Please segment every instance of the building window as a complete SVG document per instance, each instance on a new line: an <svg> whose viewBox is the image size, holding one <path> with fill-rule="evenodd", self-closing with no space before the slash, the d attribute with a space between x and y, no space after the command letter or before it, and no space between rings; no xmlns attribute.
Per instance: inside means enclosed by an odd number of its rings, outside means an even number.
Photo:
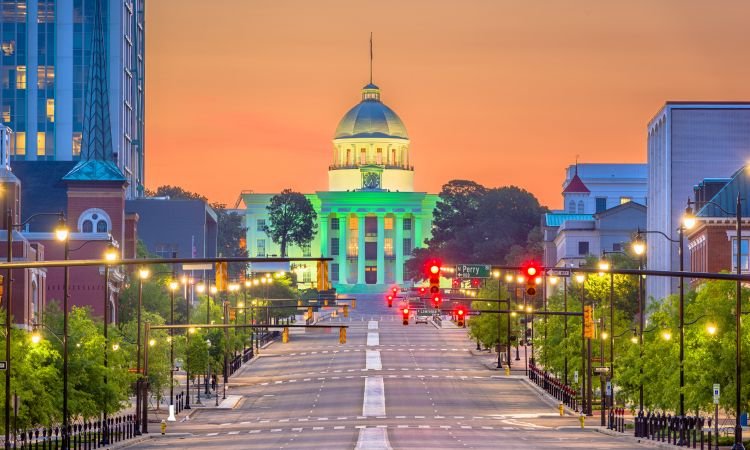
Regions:
<svg viewBox="0 0 750 450"><path fill-rule="evenodd" d="M584 203L582 200L578 202L578 214L584 214Z"/></svg>
<svg viewBox="0 0 750 450"><path fill-rule="evenodd" d="M596 200L596 213L604 212L607 208L607 201L606 197L598 197L594 200Z"/></svg>
<svg viewBox="0 0 750 450"><path fill-rule="evenodd" d="M2 115L0 119L0 121L4 122L5 123L9 123L11 120L11 109L10 105L3 105Z"/></svg>
<svg viewBox="0 0 750 450"><path fill-rule="evenodd" d="M49 122L54 122L54 117L55 103L54 99L47 99L46 102L46 115Z"/></svg>
<svg viewBox="0 0 750 450"><path fill-rule="evenodd" d="M582 256L588 255L589 253L589 242L587 241L582 241L578 242L578 254Z"/></svg>
<svg viewBox="0 0 750 450"><path fill-rule="evenodd" d="M392 230L393 228L393 217L385 217L384 220L384 229L387 230Z"/></svg>
<svg viewBox="0 0 750 450"><path fill-rule="evenodd" d="M387 237L388 238L384 238L384 252L385 256L393 256L394 252L393 243L393 238Z"/></svg>
<svg viewBox="0 0 750 450"><path fill-rule="evenodd" d="M358 256L358 237L356 236L350 236L348 243L347 254L347 255L351 257L355 257Z"/></svg>
<svg viewBox="0 0 750 450"><path fill-rule="evenodd" d="M337 282L339 281L339 264L337 263L332 263L331 265L331 269L330 273L332 281Z"/></svg>
<svg viewBox="0 0 750 450"><path fill-rule="evenodd" d="M265 239L257 239L256 244L256 256L259 257L264 257L266 256L266 252Z"/></svg>
<svg viewBox="0 0 750 450"><path fill-rule="evenodd" d="M339 250L340 242L339 238L335 237L336 238L331 238L331 245L330 252L331 256L339 256Z"/></svg>
<svg viewBox="0 0 750 450"><path fill-rule="evenodd" d="M15 148L14 155L26 155L26 132L14 132L15 142Z"/></svg>
<svg viewBox="0 0 750 450"><path fill-rule="evenodd" d="M749 270L748 265L748 246L749 240L743 238L741 241L741 271L746 272ZM732 272L735 272L737 268L736 264L737 254L737 241L736 237L732 239Z"/></svg>
<svg viewBox="0 0 750 450"><path fill-rule="evenodd" d="M303 270L302 279L303 283L311 283L312 278L311 275L311 271L309 270L305 270L304 272Z"/></svg>
<svg viewBox="0 0 750 450"><path fill-rule="evenodd" d="M350 216L348 221L350 230L357 230L358 228L359 221L357 216Z"/></svg>
<svg viewBox="0 0 750 450"><path fill-rule="evenodd" d="M160 258L173 258L177 256L177 244L156 244L155 251L156 255Z"/></svg>
<svg viewBox="0 0 750 450"><path fill-rule="evenodd" d="M366 164L366 151L363 147L360 152L360 165L362 165Z"/></svg>
<svg viewBox="0 0 750 450"><path fill-rule="evenodd" d="M16 69L16 89L22 90L26 88L27 81L26 72L26 66L18 66Z"/></svg>
<svg viewBox="0 0 750 450"><path fill-rule="evenodd" d="M576 209L576 206L575 201L571 200L568 204L568 212L571 213L575 213Z"/></svg>
<svg viewBox="0 0 750 450"><path fill-rule="evenodd" d="M265 219L257 219L256 222L256 230L261 232L265 232L266 228L265 229L266 225Z"/></svg>
<svg viewBox="0 0 750 450"><path fill-rule="evenodd" d="M383 164L382 157L382 149L380 148L378 148L376 152L376 163L377 165L381 165Z"/></svg>
<svg viewBox="0 0 750 450"><path fill-rule="evenodd" d="M620 204L623 204L628 203L632 201L632 197L620 197Z"/></svg>
<svg viewBox="0 0 750 450"><path fill-rule="evenodd" d="M73 133L72 142L72 152L73 156L79 156L81 152L82 132L75 132Z"/></svg>
<svg viewBox="0 0 750 450"><path fill-rule="evenodd" d="M331 218L331 230L339 230L339 218Z"/></svg>
<svg viewBox="0 0 750 450"><path fill-rule="evenodd" d="M406 231L410 231L412 228L412 219L410 218L404 218L403 221L403 230Z"/></svg>
<svg viewBox="0 0 750 450"><path fill-rule="evenodd" d="M40 156L44 156L45 154L46 142L46 133L44 132L37 132L37 155Z"/></svg>
<svg viewBox="0 0 750 450"><path fill-rule="evenodd" d="M79 218L78 223L79 231L86 233L90 233L95 231L98 233L107 233L111 228L111 221L108 215L103 210L96 208L92 208L83 212Z"/></svg>
<svg viewBox="0 0 750 450"><path fill-rule="evenodd" d="M411 238L405 238L403 241L403 254L406 255L410 255L412 251L412 242Z"/></svg>
<svg viewBox="0 0 750 450"><path fill-rule="evenodd" d="M308 242L308 244L304 244L301 246L303 257L310 257L311 255L311 246Z"/></svg>

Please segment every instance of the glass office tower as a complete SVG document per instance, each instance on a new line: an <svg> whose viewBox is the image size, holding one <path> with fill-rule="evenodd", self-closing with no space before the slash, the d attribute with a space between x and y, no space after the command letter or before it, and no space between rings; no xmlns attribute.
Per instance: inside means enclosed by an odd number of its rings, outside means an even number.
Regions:
<svg viewBox="0 0 750 450"><path fill-rule="evenodd" d="M11 141L11 157L15 159L75 161L80 157L87 75L91 58L93 19L96 1L100 2L105 18L110 112L113 145L117 163L129 181L128 198L141 197L144 184L144 0L0 0L0 31L1 59L0 121L14 131Z"/></svg>

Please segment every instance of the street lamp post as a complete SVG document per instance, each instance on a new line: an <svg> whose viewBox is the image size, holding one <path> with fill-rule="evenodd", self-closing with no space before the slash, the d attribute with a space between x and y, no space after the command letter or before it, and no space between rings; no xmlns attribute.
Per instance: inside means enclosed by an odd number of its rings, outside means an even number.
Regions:
<svg viewBox="0 0 750 450"><path fill-rule="evenodd" d="M103 326L104 348L104 380L105 388L108 383L108 356L109 352L108 327L110 319L109 313L110 305L110 298L109 277L111 264L104 264L104 280L105 284L104 295L104 321ZM105 400L103 415L102 439L101 441L102 445L109 445L109 431L107 405ZM111 239L109 246L105 256L105 261L114 262L117 258L117 254Z"/></svg>
<svg viewBox="0 0 750 450"><path fill-rule="evenodd" d="M186 375L186 392L184 409L192 409L190 405L190 385L191 381L190 376L190 361L189 357L190 353L190 328L188 328L185 333L186 341L186 353L185 351L186 359L185 367ZM190 325L190 295L188 295L188 281L187 277L183 275L183 283L185 286L186 316L186 324Z"/></svg>
<svg viewBox="0 0 750 450"><path fill-rule="evenodd" d="M735 438L732 450L745 450L742 438L741 415L741 323L742 308L741 289L741 282L739 278L736 281L735 330L736 334L735 351L735 405L736 409L735 428ZM736 236L736 263L735 271L738 276L742 274L742 235L741 231L742 209L742 199L739 191L736 198L735 212L734 212L736 224L735 228ZM685 215L685 220L695 221L695 217L693 216L691 206L694 203L689 199ZM710 204L725 213L731 215L732 213L726 210L714 201L709 201L705 204Z"/></svg>
<svg viewBox="0 0 750 450"><path fill-rule="evenodd" d="M170 412L169 417L172 421L175 420L174 415L174 366L175 368L174 359L174 328L169 328L170 354ZM170 325L174 325L174 307L175 291L179 286L177 281L173 280L170 281L168 286L170 291ZM174 278L174 272L172 277Z"/></svg>
<svg viewBox="0 0 750 450"><path fill-rule="evenodd" d="M12 270L7 268L5 279L6 302L5 313L5 332L6 336L5 345L5 358L6 362L5 379L5 400L4 404L5 422L5 448L10 449L10 422L11 364L12 295ZM40 213L34 214L21 223L17 224L13 224L13 210L7 207L6 214L6 241L7 263L13 262L12 248L13 236L13 229L21 227L37 217L54 215L60 217L60 221L56 233L59 240L63 229L67 230L64 224L64 215L62 212L56 213ZM67 232L65 232L65 239L67 242ZM67 318L67 313L63 315Z"/></svg>
<svg viewBox="0 0 750 450"><path fill-rule="evenodd" d="M643 277L639 272L638 276L638 295L639 321L639 333L638 337L639 349L639 397L639 412L643 412L644 397L643 374L643 363L642 363L644 343L643 336L645 325L645 310L643 290ZM636 239L633 243L632 247L634 252L638 257L638 270L642 272L644 264L645 244L640 238L640 236L636 236Z"/></svg>
<svg viewBox="0 0 750 450"><path fill-rule="evenodd" d="M150 275L150 269L143 267L138 270L139 279L138 294L137 319L137 336L136 340L137 354L136 370L138 378L136 382L136 411L135 434L139 435L141 434L140 423L140 418L141 402L146 400L142 399L143 379L141 372L141 336L142 322L143 292L143 283Z"/></svg>

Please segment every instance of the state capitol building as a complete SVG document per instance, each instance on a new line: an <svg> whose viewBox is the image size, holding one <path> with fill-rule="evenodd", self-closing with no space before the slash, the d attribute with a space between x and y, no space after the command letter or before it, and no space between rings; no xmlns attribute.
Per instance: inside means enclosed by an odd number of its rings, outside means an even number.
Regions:
<svg viewBox="0 0 750 450"><path fill-rule="evenodd" d="M404 285L404 263L415 247L423 247L425 239L430 237L433 213L438 199L437 195L414 191L414 168L410 163L410 142L405 126L397 114L382 102L380 89L371 83L362 88L361 101L347 112L339 122L333 140L332 162L328 171L328 190L306 194L317 214L317 233L308 247L288 246L287 253L289 257L320 256L333 258L329 271L332 284L341 292L383 292L390 284ZM271 241L263 230L268 218L267 205L275 194L243 193L241 197L246 209L247 243L249 257L280 256L279 245ZM303 286L307 283L315 283L316 275L314 263L296 267L298 280Z"/></svg>

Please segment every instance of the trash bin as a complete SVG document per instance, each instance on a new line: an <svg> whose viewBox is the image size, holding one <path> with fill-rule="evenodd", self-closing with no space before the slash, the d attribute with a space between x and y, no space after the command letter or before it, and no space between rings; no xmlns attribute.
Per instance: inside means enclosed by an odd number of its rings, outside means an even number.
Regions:
<svg viewBox="0 0 750 450"><path fill-rule="evenodd" d="M746 412L744 413L742 413L740 417L740 425L743 427L747 427L748 425L748 413Z"/></svg>

